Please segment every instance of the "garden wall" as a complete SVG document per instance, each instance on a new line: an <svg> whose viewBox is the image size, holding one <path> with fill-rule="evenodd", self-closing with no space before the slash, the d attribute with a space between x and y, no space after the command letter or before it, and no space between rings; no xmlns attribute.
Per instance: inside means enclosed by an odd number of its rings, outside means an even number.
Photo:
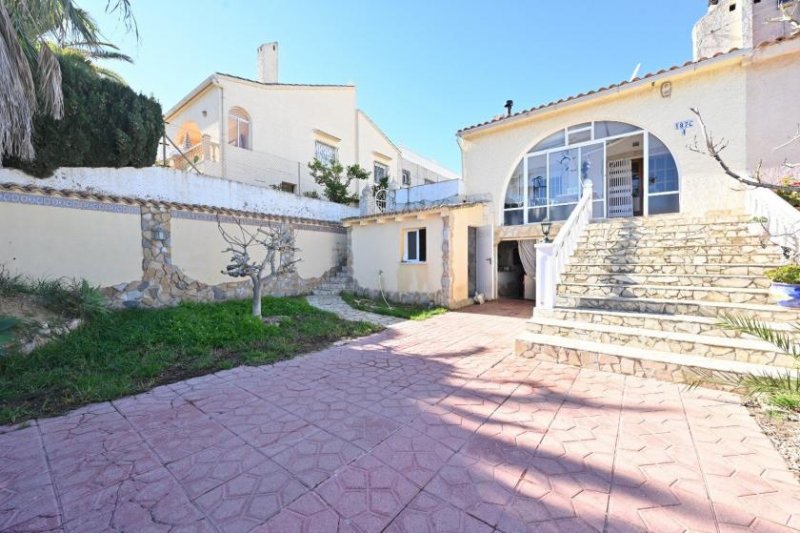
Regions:
<svg viewBox="0 0 800 533"><path fill-rule="evenodd" d="M176 304L182 300L205 301L247 297L250 290L249 281L236 280L221 274L229 258L221 251L227 247L217 228L218 221L230 230L238 219L249 231L266 224L285 224L294 231L300 261L295 273L271 280L265 288L265 294L292 295L308 293L346 261L346 232L334 216L351 208L254 187L250 197L243 196L242 185L216 179L157 169L60 169L54 178L43 180L30 178L16 171L0 169L0 263L7 271L33 278L83 278L102 288L115 306L154 307ZM197 189L190 177L202 179L210 188L236 194L221 194L215 199L206 195L201 197L217 205L189 203ZM112 195L104 191L130 191L146 182L154 184L153 190L141 188L139 196ZM311 214L317 206L326 220L298 217L298 213ZM168 180L158 186L153 176L168 177L175 174L181 183ZM251 206L271 206L270 210L253 210ZM100 173L111 179L105 183L99 180ZM233 205L248 206L252 209L231 209ZM280 196L281 202L274 202L273 193Z"/></svg>

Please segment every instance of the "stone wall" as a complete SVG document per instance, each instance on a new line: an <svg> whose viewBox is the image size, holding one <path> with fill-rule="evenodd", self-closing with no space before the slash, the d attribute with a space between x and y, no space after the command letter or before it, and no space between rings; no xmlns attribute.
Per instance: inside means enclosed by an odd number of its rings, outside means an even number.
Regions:
<svg viewBox="0 0 800 533"><path fill-rule="evenodd" d="M159 307L176 305L182 301L212 301L249 298L252 293L251 282L247 280L210 285L191 278L172 262L171 251L172 244L170 226L172 215L169 209L157 206L142 206L141 211L142 245L143 259L142 268L142 279L106 288L104 291L114 305L126 307ZM334 267L331 271L318 278L303 279L296 273L277 276L266 281L264 285L264 294L276 296L289 296L309 293L326 277L338 269Z"/></svg>

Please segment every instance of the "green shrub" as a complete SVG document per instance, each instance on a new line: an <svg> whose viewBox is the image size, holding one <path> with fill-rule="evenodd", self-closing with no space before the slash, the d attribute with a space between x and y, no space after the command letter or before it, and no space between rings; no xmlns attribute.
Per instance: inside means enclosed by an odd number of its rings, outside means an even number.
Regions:
<svg viewBox="0 0 800 533"><path fill-rule="evenodd" d="M0 265L0 296L28 295L33 297L41 306L55 313L65 316L87 319L106 314L109 310L106 300L99 287L93 287L86 280L42 279L32 281L18 274L12 274Z"/></svg>
<svg viewBox="0 0 800 533"><path fill-rule="evenodd" d="M59 55L64 99L64 117L60 121L41 115L35 116L33 139L36 155L34 161L23 161L13 158L3 159L3 166L18 168L33 176L46 177L59 167L151 167L155 162L159 140L163 132L162 108L155 99L138 94L128 87L110 79L99 76L85 59L74 53Z"/></svg>
<svg viewBox="0 0 800 533"><path fill-rule="evenodd" d="M19 320L13 317L0 316L0 356L5 355L7 345L11 344L13 340L12 330L19 324Z"/></svg>
<svg viewBox="0 0 800 533"><path fill-rule="evenodd" d="M768 278L774 282L790 284L800 284L800 265L788 265L769 270L765 273Z"/></svg>

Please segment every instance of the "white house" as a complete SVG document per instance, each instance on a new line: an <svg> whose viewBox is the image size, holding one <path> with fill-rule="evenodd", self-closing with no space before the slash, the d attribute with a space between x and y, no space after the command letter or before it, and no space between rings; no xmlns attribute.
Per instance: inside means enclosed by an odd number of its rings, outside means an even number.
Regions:
<svg viewBox="0 0 800 533"><path fill-rule="evenodd" d="M166 113L167 133L175 146L170 146L169 161L171 166L254 185L273 187L301 195L320 190L309 173L307 164L315 158L325 161L336 159L344 165L358 164L371 173L374 180L386 177L409 186L422 183L427 179L439 180L458 176L437 166L428 167L426 158L412 154L407 162L403 157L403 153L357 105L356 87L352 85L325 85L280 83L278 76L278 42L262 44L258 50L258 78L254 80L228 74L214 73L204 80ZM352 190L356 194L364 184L353 183Z"/></svg>

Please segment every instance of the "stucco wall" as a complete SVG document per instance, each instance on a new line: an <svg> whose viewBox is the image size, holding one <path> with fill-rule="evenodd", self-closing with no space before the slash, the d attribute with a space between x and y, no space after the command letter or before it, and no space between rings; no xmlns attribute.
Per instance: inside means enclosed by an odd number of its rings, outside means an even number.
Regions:
<svg viewBox="0 0 800 533"><path fill-rule="evenodd" d="M343 218L358 215L358 209L330 202L302 197L266 188L250 186L233 181L169 169L152 167L143 169L125 168L118 169L102 168L63 168L56 171L53 177L44 179L33 178L17 170L0 169L0 183L11 183L24 186L47 187L70 191L88 191L94 193L189 204L206 205L237 210L318 220L339 221Z"/></svg>
<svg viewBox="0 0 800 533"><path fill-rule="evenodd" d="M117 212L110 211L117 206L108 206L109 210L89 209L77 209L63 206L68 202L52 197L31 198L12 193L0 192L0 264L12 273L25 275L33 279L84 278L94 285L111 285L140 278L142 274L142 252L139 208L135 207L121 209Z"/></svg>
<svg viewBox="0 0 800 533"><path fill-rule="evenodd" d="M357 115L358 125L358 163L369 172L373 172L374 161L389 166L389 178L400 181L400 151L383 134L363 112L358 111ZM366 184L360 183L361 188Z"/></svg>
<svg viewBox="0 0 800 533"><path fill-rule="evenodd" d="M468 242L469 228L482 226L488 223L482 205L467 208L454 210L450 212L452 219L452 236L450 242L450 251L452 255L451 296L454 306L458 307L463 305L469 300L468 287L469 280L468 273L469 249Z"/></svg>
<svg viewBox="0 0 800 533"><path fill-rule="evenodd" d="M172 259L174 264L178 266L190 277L206 284L217 284L233 281L230 277L222 273L231 255L221 253L227 246L221 236L215 221L180 217L174 214L171 220L172 240ZM305 279L319 277L338 264L343 263L346 235L340 231L316 231L308 229L297 229L295 233L296 245L299 249L297 256L300 260L297 266L298 275ZM253 250L253 261L263 260L264 252L262 248L256 246ZM223 228L228 232L234 234L238 231L237 225L230 223L222 223ZM246 225L247 230L256 231L257 225Z"/></svg>
<svg viewBox="0 0 800 533"><path fill-rule="evenodd" d="M714 67L702 70L690 69L684 73L640 82L624 92L610 91L604 95L555 106L532 114L530 118L510 121L495 127L463 133L464 177L467 194L490 192L494 202L494 215L499 223L502 215L501 204L512 172L525 153L540 140L559 129L584 122L609 120L625 122L644 128L659 137L671 151L676 161L681 181L681 212L701 214L712 210L743 209L743 193L735 190L731 181L710 157L692 152L689 147L700 133L697 127L688 129L684 137L675 123L693 118L690 107L700 108L707 122L718 132L723 133L730 143L726 151L730 165L736 169L745 169L747 162L747 148L744 138L744 127L746 120L746 80L739 56L712 61ZM672 82L672 95L668 98L661 97L660 86L665 81Z"/></svg>
<svg viewBox="0 0 800 533"><path fill-rule="evenodd" d="M747 137L748 169L755 171L761 163L765 170L777 168L786 173L787 169L779 169L785 161L800 163L800 143L794 142L780 149L776 148L787 143L792 137L796 136L800 122L800 106L797 101L800 84L800 43L787 43L790 53L783 55L777 54L778 48L768 48L763 50L747 68Z"/></svg>
<svg viewBox="0 0 800 533"><path fill-rule="evenodd" d="M380 290L379 272L382 272L383 290L388 293L424 293L439 298L442 287L443 258L442 251L443 231L444 227L442 218L437 214L421 219L413 219L363 225L354 224L350 229L352 270L354 279L359 286L368 290ZM404 231L424 227L427 233L427 261L423 264L402 263Z"/></svg>

